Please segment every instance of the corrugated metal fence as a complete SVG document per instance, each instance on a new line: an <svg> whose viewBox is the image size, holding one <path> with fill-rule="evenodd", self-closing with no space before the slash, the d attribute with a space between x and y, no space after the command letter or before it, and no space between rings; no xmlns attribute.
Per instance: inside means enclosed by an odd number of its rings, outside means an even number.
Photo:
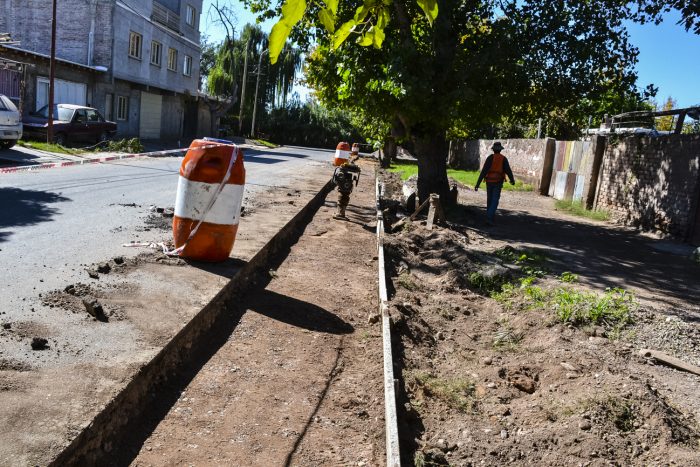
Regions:
<svg viewBox="0 0 700 467"><path fill-rule="evenodd" d="M560 200L567 200L582 201L586 193L586 186L590 179L594 158L594 146L592 141L557 141L551 182L548 195Z"/></svg>

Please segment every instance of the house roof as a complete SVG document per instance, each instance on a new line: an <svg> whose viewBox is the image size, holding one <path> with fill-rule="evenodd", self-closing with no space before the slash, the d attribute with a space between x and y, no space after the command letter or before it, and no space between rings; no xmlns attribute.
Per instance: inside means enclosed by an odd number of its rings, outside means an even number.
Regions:
<svg viewBox="0 0 700 467"><path fill-rule="evenodd" d="M37 57L46 60L50 60L50 56L45 54L40 53L23 49L19 47L0 44L0 52L5 51L12 52L29 57ZM107 68L95 66L90 66L56 57L56 61L60 63L93 72L103 73L107 71Z"/></svg>

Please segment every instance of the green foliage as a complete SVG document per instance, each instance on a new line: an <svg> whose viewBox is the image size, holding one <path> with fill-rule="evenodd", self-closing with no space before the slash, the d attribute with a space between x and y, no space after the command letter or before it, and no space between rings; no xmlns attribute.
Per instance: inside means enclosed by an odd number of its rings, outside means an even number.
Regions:
<svg viewBox="0 0 700 467"><path fill-rule="evenodd" d="M283 107L271 109L268 114L262 116L259 127L274 143L281 144L333 148L341 141L356 142L363 142L363 139L345 112L329 109L315 102L307 102L303 104L295 100Z"/></svg>
<svg viewBox="0 0 700 467"><path fill-rule="evenodd" d="M538 277L543 277L546 273L546 269L545 265L547 261L547 257L540 251L529 249L518 250L509 246L494 251L494 255L505 261L510 262L521 267L521 271L527 276Z"/></svg>
<svg viewBox="0 0 700 467"><path fill-rule="evenodd" d="M412 372L409 376L409 386L413 386L415 390L420 390L429 397L434 397L444 402L449 406L462 412L466 412L472 409L474 404L476 386L472 381L465 378L457 378L449 379L436 377L426 372Z"/></svg>
<svg viewBox="0 0 700 467"><path fill-rule="evenodd" d="M578 281L578 275L575 274L567 271L568 272L564 272L560 275L560 279L562 282L569 283L573 283Z"/></svg>
<svg viewBox="0 0 700 467"><path fill-rule="evenodd" d="M605 221L609 220L610 216L608 212L603 210L592 210L586 209L582 202L578 201L555 200L555 209L566 212L573 215L599 221Z"/></svg>
<svg viewBox="0 0 700 467"><path fill-rule="evenodd" d="M138 138L133 138L129 139L125 139L109 141L105 149L110 152L120 152L132 154L140 153L144 152L144 147Z"/></svg>
<svg viewBox="0 0 700 467"><path fill-rule="evenodd" d="M270 63L274 65L277 61L282 51L292 29L302 18L306 9L306 0L286 0L281 9L281 15L280 19L273 27L270 34L269 55L270 59Z"/></svg>

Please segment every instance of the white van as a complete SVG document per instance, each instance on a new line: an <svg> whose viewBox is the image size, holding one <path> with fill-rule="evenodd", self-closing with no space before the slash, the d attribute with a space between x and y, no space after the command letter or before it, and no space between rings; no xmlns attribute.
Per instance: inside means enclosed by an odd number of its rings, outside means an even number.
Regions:
<svg viewBox="0 0 700 467"><path fill-rule="evenodd" d="M10 99L0 93L0 149L8 149L14 146L22 136L22 124L18 109Z"/></svg>

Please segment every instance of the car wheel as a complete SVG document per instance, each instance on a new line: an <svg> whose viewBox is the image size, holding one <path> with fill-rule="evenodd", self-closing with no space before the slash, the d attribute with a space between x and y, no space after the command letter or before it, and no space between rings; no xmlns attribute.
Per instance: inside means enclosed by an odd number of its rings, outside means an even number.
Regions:
<svg viewBox="0 0 700 467"><path fill-rule="evenodd" d="M14 146L16 142L17 141L9 140L0 140L0 149L8 149Z"/></svg>
<svg viewBox="0 0 700 467"><path fill-rule="evenodd" d="M103 143L109 141L109 134L106 132L102 132L98 137L97 143Z"/></svg>
<svg viewBox="0 0 700 467"><path fill-rule="evenodd" d="M67 139L66 140L66 135L63 133L59 133L54 136L54 143L60 146L65 146Z"/></svg>

